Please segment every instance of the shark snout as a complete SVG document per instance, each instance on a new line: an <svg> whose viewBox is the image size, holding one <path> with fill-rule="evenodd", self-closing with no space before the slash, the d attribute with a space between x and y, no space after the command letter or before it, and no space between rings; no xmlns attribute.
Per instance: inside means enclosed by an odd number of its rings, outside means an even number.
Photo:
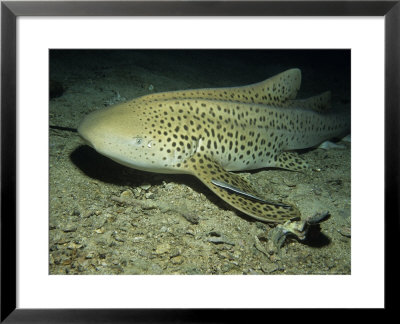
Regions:
<svg viewBox="0 0 400 324"><path fill-rule="evenodd" d="M109 119L108 116L109 114L108 109L102 109L90 113L81 121L78 127L78 132L81 137L91 146L95 148L102 142L103 142L105 138L112 128L107 121Z"/></svg>
<svg viewBox="0 0 400 324"><path fill-rule="evenodd" d="M88 145L93 146L91 135L93 132L93 127L88 119L89 116L86 116L80 123L77 130L78 130L78 133L81 137Z"/></svg>

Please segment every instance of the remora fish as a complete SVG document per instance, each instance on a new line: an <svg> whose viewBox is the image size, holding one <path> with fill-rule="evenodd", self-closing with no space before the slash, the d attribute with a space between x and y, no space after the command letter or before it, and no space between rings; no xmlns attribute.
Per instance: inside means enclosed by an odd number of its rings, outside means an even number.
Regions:
<svg viewBox="0 0 400 324"><path fill-rule="evenodd" d="M349 112L336 113L328 112L330 97L329 91L308 99L294 100L301 83L301 70L291 69L266 80L252 85L237 87L166 92L148 95L130 101L93 112L84 118L78 129L79 134L98 152L125 166L141 170L162 173L184 173L194 175L222 199L237 209L259 220L274 222L282 222L299 218L300 214L297 208L284 203L275 203L262 199L250 183L240 176L229 171L249 170L267 167L275 167L298 171L305 169L307 165L293 150L313 147L330 138L348 135L350 128Z"/></svg>

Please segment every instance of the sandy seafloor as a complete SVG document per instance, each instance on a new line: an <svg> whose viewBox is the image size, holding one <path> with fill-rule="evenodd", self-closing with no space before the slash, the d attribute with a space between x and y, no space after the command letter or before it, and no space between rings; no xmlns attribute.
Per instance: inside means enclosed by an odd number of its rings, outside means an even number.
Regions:
<svg viewBox="0 0 400 324"><path fill-rule="evenodd" d="M248 274L271 275L294 274L351 274L351 249L350 142L339 141L343 148L327 150L317 148L301 152L302 157L310 164L311 171L303 173L267 168L243 173L266 198L281 199L296 204L305 218L319 212L329 211L331 217L319 225L321 230L314 230L305 243L289 236L281 248L275 247L268 235L275 225L257 221L229 207L193 176L150 173L127 168L104 157L85 144L75 131L49 129L50 176L49 255L49 274ZM212 87L238 86L260 81L292 67L302 69L302 87L297 96L302 99L331 89L333 108L350 104L350 52L342 51L72 51L52 51L50 57L50 78L61 83L64 89L63 93L49 102L49 125L76 128L83 117L91 111L148 94L165 91ZM126 197L138 203L128 204L118 203L115 197Z"/></svg>

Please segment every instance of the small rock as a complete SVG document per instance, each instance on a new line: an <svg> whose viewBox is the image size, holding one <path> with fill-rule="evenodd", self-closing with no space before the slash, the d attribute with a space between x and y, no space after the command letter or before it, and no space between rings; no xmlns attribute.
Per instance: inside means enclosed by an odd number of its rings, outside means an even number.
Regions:
<svg viewBox="0 0 400 324"><path fill-rule="evenodd" d="M176 256L170 259L173 264L177 265L182 264L184 260L183 257L184 256L179 255L177 256Z"/></svg>
<svg viewBox="0 0 400 324"><path fill-rule="evenodd" d="M92 259L94 256L94 252L89 252L85 257L85 259Z"/></svg>
<svg viewBox="0 0 400 324"><path fill-rule="evenodd" d="M103 234L105 231L104 227L102 227L97 229L96 228L95 233L99 234Z"/></svg>
<svg viewBox="0 0 400 324"><path fill-rule="evenodd" d="M116 241L121 242L125 242L125 241L122 237L121 238L115 230L112 235L112 236Z"/></svg>
<svg viewBox="0 0 400 324"><path fill-rule="evenodd" d="M267 263L265 263L261 265L261 269L264 273L268 274L272 273L276 271L283 270L280 266L275 263L265 262Z"/></svg>
<svg viewBox="0 0 400 324"><path fill-rule="evenodd" d="M82 212L81 217L84 218L88 218L94 214L95 212L92 210L86 210Z"/></svg>
<svg viewBox="0 0 400 324"><path fill-rule="evenodd" d="M146 191L150 189L151 187L151 185L149 184L144 184L140 186L140 188Z"/></svg>
<svg viewBox="0 0 400 324"><path fill-rule="evenodd" d="M221 267L221 271L224 273L229 271L235 266L232 264L228 263L224 263Z"/></svg>
<svg viewBox="0 0 400 324"><path fill-rule="evenodd" d="M182 215L185 219L191 223L196 225L198 224L200 219L199 216L191 212L182 211Z"/></svg>
<svg viewBox="0 0 400 324"><path fill-rule="evenodd" d="M274 254L272 255L271 255L269 259L270 259L270 261L274 263L280 261L281 259L278 255Z"/></svg>
<svg viewBox="0 0 400 324"><path fill-rule="evenodd" d="M174 248L171 252L171 258L181 255L181 252L180 248Z"/></svg>
<svg viewBox="0 0 400 324"><path fill-rule="evenodd" d="M210 236L207 240L212 243L217 244L224 244L222 243L228 244L234 246L235 244L235 243L226 238L224 235L213 231L209 233Z"/></svg>
<svg viewBox="0 0 400 324"><path fill-rule="evenodd" d="M155 197L154 193L149 192L145 194L145 198L148 199L154 199Z"/></svg>
<svg viewBox="0 0 400 324"><path fill-rule="evenodd" d="M169 252L170 248L171 248L169 244L167 243L163 243L159 245L156 248L155 253L158 254L163 254Z"/></svg>
<svg viewBox="0 0 400 324"><path fill-rule="evenodd" d="M67 233L70 232L74 232L78 229L77 228L75 225L74 227L70 226L71 227L67 227L63 229L63 232Z"/></svg>
<svg viewBox="0 0 400 324"><path fill-rule="evenodd" d="M121 198L126 199L132 199L134 195L133 194L131 190L127 190L123 192L122 192L120 196Z"/></svg>
<svg viewBox="0 0 400 324"><path fill-rule="evenodd" d="M140 195L142 191L143 190L139 187L138 187L133 190L134 192L135 197L141 196Z"/></svg>
<svg viewBox="0 0 400 324"><path fill-rule="evenodd" d="M134 237L132 240L133 243L140 242L144 240L144 237Z"/></svg>
<svg viewBox="0 0 400 324"><path fill-rule="evenodd" d="M269 256L268 252L267 251L263 246L257 236L254 237L255 241L254 245L257 250L261 252L267 256Z"/></svg>
<svg viewBox="0 0 400 324"><path fill-rule="evenodd" d="M81 244L77 244L73 242L70 242L67 247L68 249L72 250L81 248L83 245Z"/></svg>

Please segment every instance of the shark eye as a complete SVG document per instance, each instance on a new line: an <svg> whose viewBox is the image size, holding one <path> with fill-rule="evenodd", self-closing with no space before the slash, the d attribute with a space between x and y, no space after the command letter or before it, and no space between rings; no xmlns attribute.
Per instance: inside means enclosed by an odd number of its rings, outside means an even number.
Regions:
<svg viewBox="0 0 400 324"><path fill-rule="evenodd" d="M134 137L130 142L131 145L135 147L141 147L143 145L144 139L141 137Z"/></svg>

